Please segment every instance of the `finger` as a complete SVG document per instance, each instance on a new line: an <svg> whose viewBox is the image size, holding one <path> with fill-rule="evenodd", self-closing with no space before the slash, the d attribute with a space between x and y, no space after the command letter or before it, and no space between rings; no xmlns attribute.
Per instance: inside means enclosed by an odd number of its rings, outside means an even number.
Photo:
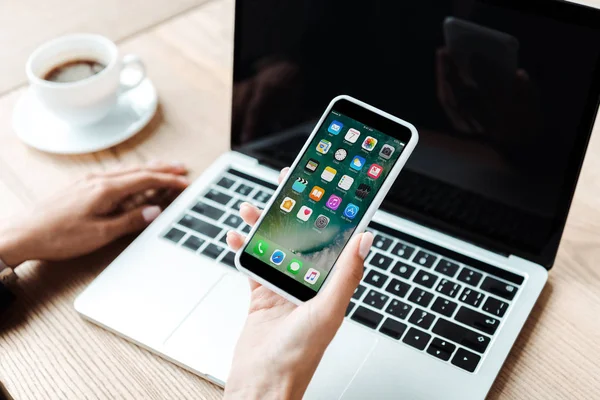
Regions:
<svg viewBox="0 0 600 400"><path fill-rule="evenodd" d="M118 176L106 178L100 186L104 189L101 193L104 201L117 202L131 195L153 189L173 189L184 190L189 184L188 180L184 177L168 173L144 171L140 171Z"/></svg>
<svg viewBox="0 0 600 400"><path fill-rule="evenodd" d="M356 236L349 242L336 263L336 267L328 284L319 295L315 297L315 301L319 303L318 308L329 311L324 313L325 318L334 317L344 318L346 309L355 290L362 278L364 270L364 261L370 249L373 242L373 235L369 231Z"/></svg>
<svg viewBox="0 0 600 400"><path fill-rule="evenodd" d="M253 226L261 215L262 211L257 208L249 203L244 202L240 206L240 215L246 224Z"/></svg>
<svg viewBox="0 0 600 400"><path fill-rule="evenodd" d="M232 250L237 251L242 247L245 240L244 236L234 231L228 231L226 239L227 243Z"/></svg>
<svg viewBox="0 0 600 400"><path fill-rule="evenodd" d="M96 174L97 177L116 177L143 171L153 172L168 173L179 175L184 175L188 172L187 168L183 163L176 161L171 162L151 161L146 164L121 168Z"/></svg>
<svg viewBox="0 0 600 400"><path fill-rule="evenodd" d="M280 172L278 179L278 183L281 183L283 180L287 175L289 171L289 167L284 167Z"/></svg>
<svg viewBox="0 0 600 400"><path fill-rule="evenodd" d="M138 232L145 228L159 216L162 210L157 206L142 206L126 212L120 215L101 222L103 228L109 240L113 240L127 234Z"/></svg>

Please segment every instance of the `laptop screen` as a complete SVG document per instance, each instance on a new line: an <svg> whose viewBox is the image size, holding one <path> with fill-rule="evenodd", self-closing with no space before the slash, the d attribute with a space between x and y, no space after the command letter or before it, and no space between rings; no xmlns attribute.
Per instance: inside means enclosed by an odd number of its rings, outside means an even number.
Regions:
<svg viewBox="0 0 600 400"><path fill-rule="evenodd" d="M485 1L289 0L238 0L236 7L232 131L232 148L250 155L276 168L291 164L330 100L340 94L348 94L415 124L420 133L420 143L382 206L384 210L490 249L526 258L549 267L553 263L597 110L600 90L600 13L594 9L572 4L548 1L490 0Z"/></svg>

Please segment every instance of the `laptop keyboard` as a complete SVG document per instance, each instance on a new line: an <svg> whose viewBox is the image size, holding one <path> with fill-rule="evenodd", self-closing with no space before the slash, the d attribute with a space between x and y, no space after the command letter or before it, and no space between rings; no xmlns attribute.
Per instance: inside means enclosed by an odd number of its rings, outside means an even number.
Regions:
<svg viewBox="0 0 600 400"><path fill-rule="evenodd" d="M373 248L366 260L363 280L357 288L346 311L347 318L422 352L472 373L477 369L524 279L520 276L372 222L368 228L375 236ZM240 204L246 201L263 208L274 192L276 186L230 168L164 232L163 238L185 249L210 258L234 269L234 253L228 249L225 239L229 229L248 234L250 228L238 214Z"/></svg>

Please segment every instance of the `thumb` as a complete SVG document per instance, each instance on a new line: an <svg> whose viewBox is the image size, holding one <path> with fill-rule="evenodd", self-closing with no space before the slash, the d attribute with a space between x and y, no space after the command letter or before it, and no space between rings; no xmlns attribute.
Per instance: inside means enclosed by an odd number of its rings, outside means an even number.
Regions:
<svg viewBox="0 0 600 400"><path fill-rule="evenodd" d="M320 307L331 312L330 316L338 316L343 317L352 296L363 276L365 259L368 254L373 242L373 234L369 232L365 232L354 237L348 244L336 262L336 267L328 284L315 300L321 303Z"/></svg>
<svg viewBox="0 0 600 400"><path fill-rule="evenodd" d="M161 207L154 205L155 206L144 205L124 213L107 222L107 230L110 237L115 239L124 235L141 231L145 228L161 214Z"/></svg>

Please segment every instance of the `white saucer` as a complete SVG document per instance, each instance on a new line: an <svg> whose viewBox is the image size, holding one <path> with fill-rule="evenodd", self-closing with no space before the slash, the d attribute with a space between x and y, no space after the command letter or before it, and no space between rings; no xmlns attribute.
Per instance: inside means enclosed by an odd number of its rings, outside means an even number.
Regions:
<svg viewBox="0 0 600 400"><path fill-rule="evenodd" d="M72 126L54 116L41 105L30 89L26 91L18 101L13 112L13 127L18 137L28 145L42 151L59 154L82 154L103 150L118 144L130 138L140 131L151 119L156 112L158 100L155 88L149 79L145 79L138 87L121 95L116 106L103 120L93 125L82 127Z"/></svg>

